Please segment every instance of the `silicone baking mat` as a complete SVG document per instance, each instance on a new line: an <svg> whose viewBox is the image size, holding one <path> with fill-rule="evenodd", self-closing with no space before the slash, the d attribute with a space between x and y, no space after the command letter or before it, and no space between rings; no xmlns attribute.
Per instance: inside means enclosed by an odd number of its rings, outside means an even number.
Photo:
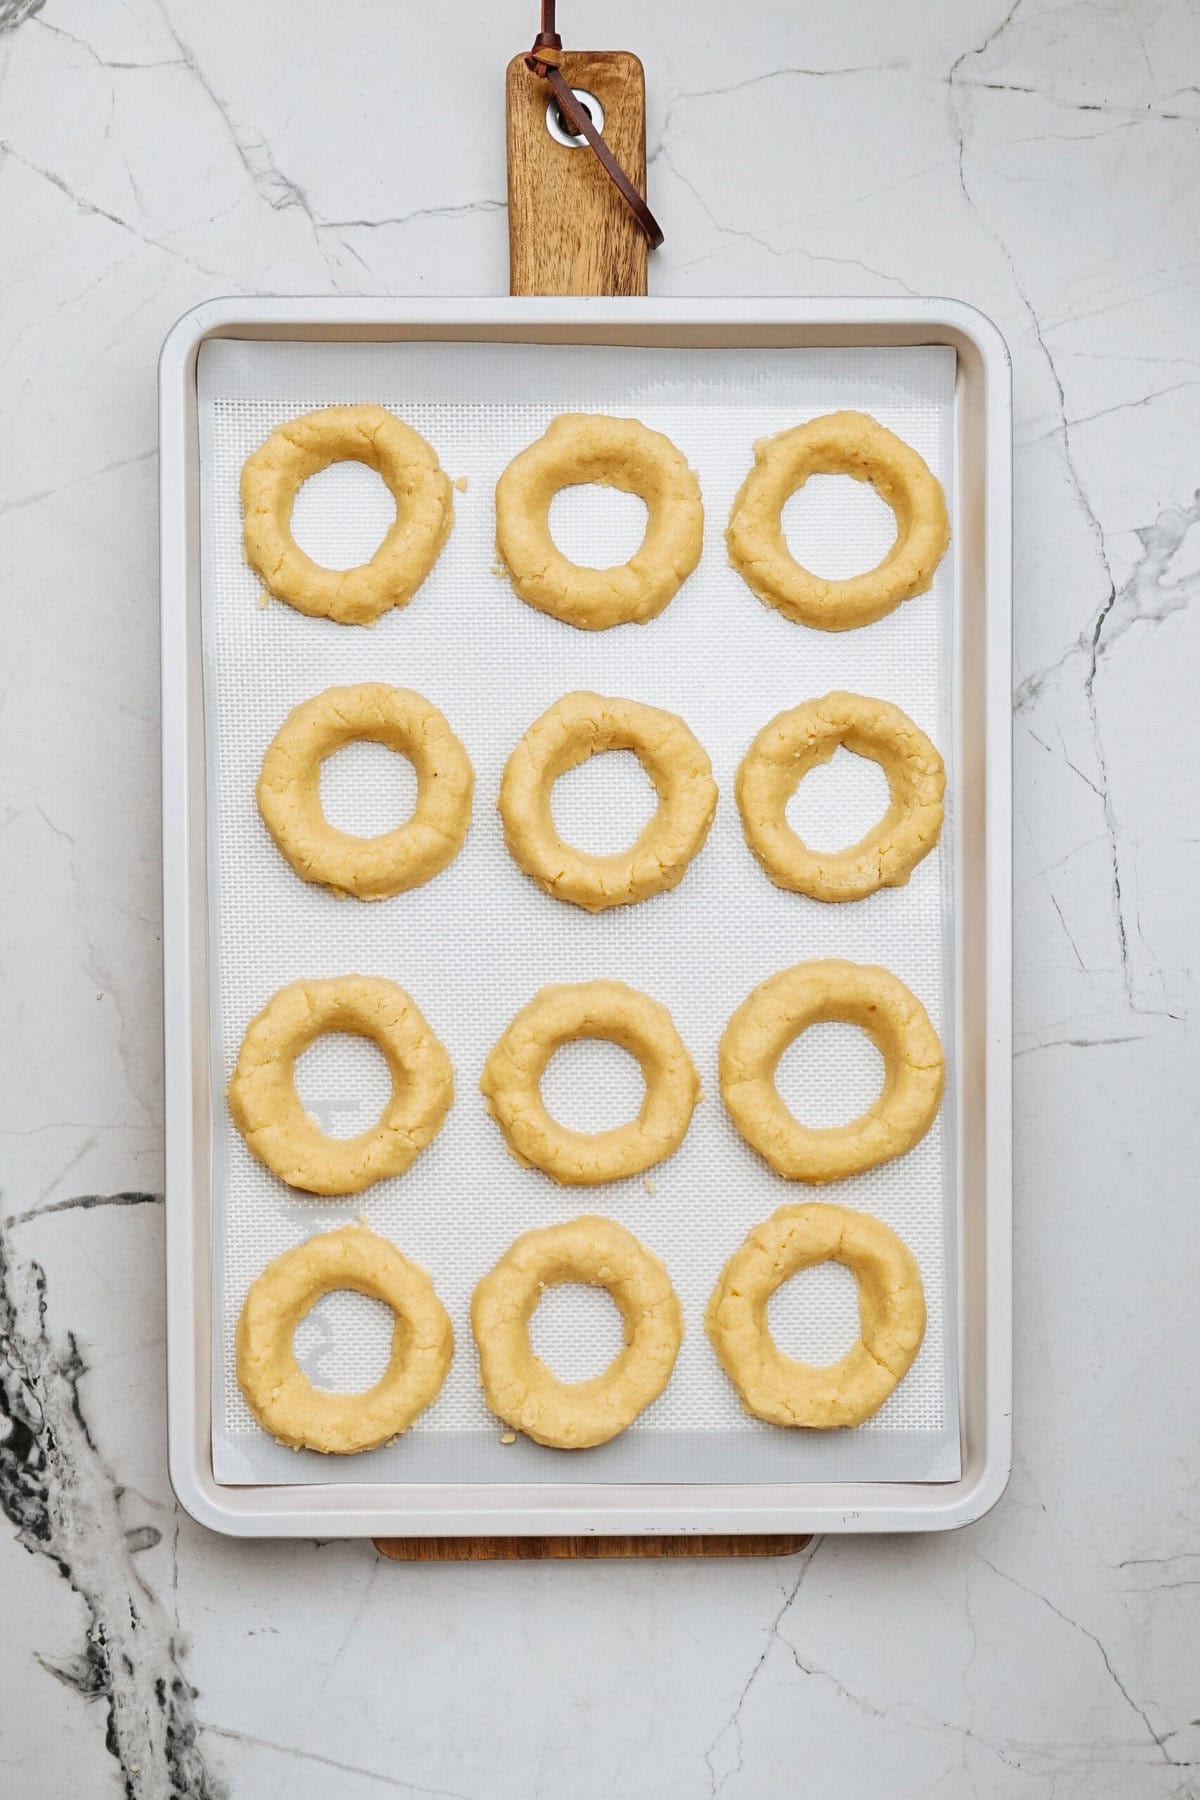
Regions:
<svg viewBox="0 0 1200 1800"><path fill-rule="evenodd" d="M867 629L831 635L798 627L756 601L727 561L722 531L757 438L841 406L868 411L918 449L953 496L955 355L950 349L693 350L437 343L362 345L215 341L200 350L199 377L214 1096L214 1472L219 1482L948 1480L958 1476L954 1027L954 559L946 556L931 591ZM731 1011L761 979L799 960L827 955L886 964L919 994L944 1039L950 1078L940 1119L903 1160L818 1191L777 1178L732 1130L716 1087L716 1044ZM849 1204L884 1218L912 1248L924 1273L929 1329L915 1366L876 1418L854 1431L815 1433L770 1428L743 1413L703 1333L703 1307L724 1262L751 1226L781 1205L814 1197ZM249 1283L280 1250L358 1216L428 1269L455 1325L456 1359L437 1403L395 1444L348 1460L285 1451L255 1424L236 1387L234 1325ZM688 1332L668 1391L616 1441L574 1456L502 1437L483 1401L468 1314L471 1289L521 1231L589 1211L616 1217L664 1258L683 1304ZM287 1189L248 1154L221 1100L246 1025L276 989L297 976L387 975L412 993L456 1065L457 1099L439 1136L407 1173L338 1203ZM281 421L315 406L369 400L388 406L431 440L450 476L466 478L447 547L414 600L370 629L339 627L265 598L241 551L239 476L244 459ZM709 841L675 892L596 917L546 897L508 858L494 804L504 760L532 720L575 687L632 698L680 712L710 754L721 797ZM476 767L475 815L466 846L450 868L420 890L369 906L302 883L271 844L253 798L262 754L291 707L330 685L376 680L417 689L444 711ZM702 564L655 622L583 634L521 604L494 563L495 480L513 455L568 409L634 416L670 436L699 473L707 516ZM778 711L838 687L894 701L934 738L948 763L947 817L941 844L905 886L852 905L825 906L772 887L746 850L732 793L736 766L756 731ZM703 1077L704 1097L680 1152L643 1178L572 1190L512 1161L477 1089L484 1057L507 1022L544 983L616 976L666 1003ZM870 567L889 547L894 521L869 486L815 477L784 513L790 539L807 564L834 577ZM807 1123L838 1123L859 1113L879 1087L879 1055L853 1028L827 1025L808 1031L781 1063L780 1090ZM330 567L365 561L387 526L392 502L372 471L339 464L303 487L293 517L298 542ZM553 811L564 836L593 851L620 849L649 817L654 795L631 754L606 754L558 782ZM297 1355L315 1381L344 1391L369 1385L385 1361L391 1318L379 1304L344 1292L323 1299L297 1332ZM327 1131L352 1136L374 1121L389 1083L373 1047L339 1036L318 1042L297 1065L301 1098ZM580 1043L555 1056L542 1089L555 1116L584 1130L620 1123L640 1104L640 1072L615 1046ZM837 1359L858 1334L853 1280L839 1266L796 1276L771 1303L771 1328L788 1352L818 1363ZM321 789L328 814L341 828L372 835L404 818L415 790L407 763L377 746L357 745L327 763ZM833 849L860 836L886 803L881 772L842 752L804 780L788 814L809 842ZM572 1286L548 1294L533 1321L534 1345L564 1380L599 1372L619 1346L617 1314L606 1294ZM589 486L559 495L551 515L557 541L576 561L606 565L632 554L645 517L637 499Z"/></svg>

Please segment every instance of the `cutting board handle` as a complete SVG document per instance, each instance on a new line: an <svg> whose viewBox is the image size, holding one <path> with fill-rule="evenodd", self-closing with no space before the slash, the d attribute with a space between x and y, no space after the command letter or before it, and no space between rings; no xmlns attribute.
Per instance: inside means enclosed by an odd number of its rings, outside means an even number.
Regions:
<svg viewBox="0 0 1200 1800"><path fill-rule="evenodd" d="M646 294L648 250L662 235L643 198L646 191L646 126L644 73L640 60L628 51L566 51L537 44L534 52L511 59L506 78L510 285L512 295L597 296L641 296ZM615 177L582 134L568 131L573 124L600 130L605 154L632 194L627 200ZM574 106L582 107L586 116L563 117Z"/></svg>

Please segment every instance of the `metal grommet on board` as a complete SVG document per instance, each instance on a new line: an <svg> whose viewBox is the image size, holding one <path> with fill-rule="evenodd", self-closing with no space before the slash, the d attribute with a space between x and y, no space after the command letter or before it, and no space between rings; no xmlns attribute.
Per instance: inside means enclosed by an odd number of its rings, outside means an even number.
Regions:
<svg viewBox="0 0 1200 1800"><path fill-rule="evenodd" d="M563 116L557 97L552 97L546 108L546 123L549 134L558 143L566 147L587 147L588 140L581 134L575 134L571 132ZM588 115L597 132L602 133L604 128L604 110L597 97L586 89L572 88L572 93Z"/></svg>

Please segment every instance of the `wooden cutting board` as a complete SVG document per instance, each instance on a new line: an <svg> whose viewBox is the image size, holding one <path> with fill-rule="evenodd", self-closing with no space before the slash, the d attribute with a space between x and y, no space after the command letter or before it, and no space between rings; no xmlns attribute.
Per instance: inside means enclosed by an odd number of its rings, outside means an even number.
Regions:
<svg viewBox="0 0 1200 1800"><path fill-rule="evenodd" d="M734 1534L716 1535L542 1537L374 1538L375 1548L390 1561L427 1562L502 1560L583 1560L785 1556L801 1552L811 1540L803 1535Z"/></svg>
<svg viewBox="0 0 1200 1800"><path fill-rule="evenodd" d="M510 256L510 290L513 295L641 296L647 293L648 242L588 146L558 143L546 122L552 98L546 85L517 55L508 66L506 82ZM386 1559L405 1562L509 1560L571 1560L781 1556L799 1553L811 1540L804 1535L702 1535L647 1536L376 1538L375 1547ZM640 59L628 52L548 52L571 87L594 97L604 112L603 138L640 192L646 193L646 125L644 77Z"/></svg>
<svg viewBox="0 0 1200 1800"><path fill-rule="evenodd" d="M553 99L547 86L518 55L508 65L506 81L510 263L510 292L514 295L644 296L647 291L648 243L587 143L565 145L555 140L546 120ZM603 138L641 194L646 194L645 77L640 60L629 52L543 53L557 63L569 87L595 97L603 111Z"/></svg>

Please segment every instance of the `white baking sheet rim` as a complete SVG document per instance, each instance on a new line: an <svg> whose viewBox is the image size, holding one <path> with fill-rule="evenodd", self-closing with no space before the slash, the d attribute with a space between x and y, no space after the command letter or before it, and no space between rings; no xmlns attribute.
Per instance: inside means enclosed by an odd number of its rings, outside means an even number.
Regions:
<svg viewBox="0 0 1200 1800"><path fill-rule="evenodd" d="M277 988L300 975L384 974L412 991L457 1067L457 1100L439 1137L407 1174L342 1203L303 1198L250 1158L218 1098L214 1129L214 1476L221 1483L950 1480L958 1476L954 1019L954 556L946 557L931 592L866 630L829 635L798 628L756 602L726 560L722 530L756 438L840 406L867 410L918 449L945 484L953 515L955 353L950 348L703 350L452 344L214 343L200 349L199 392L214 1095L221 1096L247 1022ZM756 982L797 960L832 955L887 964L921 996L945 1041L952 1078L940 1119L921 1146L900 1161L823 1191L781 1181L740 1141L721 1109L715 1046L728 1015ZM723 1263L750 1226L782 1204L815 1197L856 1205L887 1220L914 1249L925 1280L930 1327L915 1367L875 1420L850 1433L783 1432L742 1413L703 1335L703 1307ZM467 1313L472 1286L522 1230L589 1210L617 1217L666 1260L684 1307L688 1333L667 1393L613 1444L569 1458L521 1440L506 1447L482 1400ZM457 1356L438 1403L396 1444L349 1461L283 1450L255 1425L235 1385L232 1335L247 1286L278 1251L359 1215L428 1269L455 1323ZM361 400L386 404L430 438L449 474L469 478L446 549L414 601L370 630L342 628L260 601L260 585L241 557L238 481L243 459L281 421L312 406ZM572 687L632 697L680 712L709 751L722 796L708 845L675 893L595 918L545 898L507 858L493 804L504 759L531 720ZM464 853L431 885L379 905L342 901L297 880L256 816L254 786L263 751L291 706L328 686L370 679L417 688L441 707L469 749L477 776L475 818ZM580 634L523 606L493 569L493 486L506 461L566 409L633 415L672 437L701 476L707 523L704 560L666 612L647 627ZM748 856L732 800L733 774L750 738L776 711L838 686L886 698L905 709L941 747L950 777L944 839L906 888L830 908L773 889ZM666 1002L703 1075L705 1094L681 1151L646 1179L568 1191L510 1161L476 1087L484 1056L511 1016L544 982L616 975ZM825 478L791 503L786 524L807 562L833 576L869 566L891 541L890 516L867 488ZM305 486L296 508L297 537L318 560L343 566L368 556L390 516L388 495L370 471L342 464ZM849 1027L807 1032L780 1073L784 1094L815 1124L852 1116L874 1091L877 1053ZM572 841L598 850L619 848L649 814L650 792L632 757L607 755L557 785L555 817ZM296 1334L302 1362L316 1380L346 1390L370 1384L385 1358L390 1319L377 1304L342 1293L325 1299ZM818 1362L838 1357L857 1333L854 1285L843 1270L826 1266L791 1281L771 1306L772 1327L787 1350ZM388 1085L369 1045L329 1038L303 1058L300 1091L326 1128L350 1136L374 1118ZM554 1059L544 1090L561 1117L582 1129L614 1124L637 1108L638 1072L614 1047L578 1045ZM402 818L413 786L405 763L375 746L352 746L329 763L322 795L339 825L369 834ZM605 1295L573 1287L548 1296L535 1319L535 1345L565 1380L597 1372L617 1347L616 1313ZM812 842L833 847L859 834L876 814L882 777L845 753L804 782L792 815ZM563 548L582 562L620 561L640 535L636 500L582 488L556 500L552 521Z"/></svg>

